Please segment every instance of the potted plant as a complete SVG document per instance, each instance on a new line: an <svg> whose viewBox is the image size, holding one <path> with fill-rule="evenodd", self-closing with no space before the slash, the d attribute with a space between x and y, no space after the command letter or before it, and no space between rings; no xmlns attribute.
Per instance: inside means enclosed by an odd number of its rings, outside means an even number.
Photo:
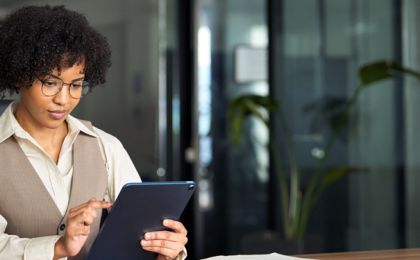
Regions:
<svg viewBox="0 0 420 260"><path fill-rule="evenodd" d="M327 141L324 151L324 155L319 160L317 166L305 191L302 191L300 170L297 159L292 135L280 103L269 97L257 95L246 95L238 97L231 101L230 105L227 111L227 117L230 122L232 136L235 143L239 143L241 139L243 124L244 120L249 116L253 116L261 120L269 130L269 148L273 157L274 168L278 178L279 184L282 218L283 232L282 237L289 241L303 241L308 221L312 211L317 202L328 186L352 172L357 172L361 169L355 169L348 165L342 165L332 169L325 169L325 163L330 153L333 146L348 118L351 110L355 104L361 92L365 89L378 81L398 76L399 73L407 73L420 79L420 73L403 67L395 61L387 60L381 60L362 66L359 70L359 76L360 84L351 97L345 104L344 108L333 125L333 130ZM283 131L286 149L289 160L289 166L290 183L287 182L282 159L275 141L275 136L271 128L267 112L277 116Z"/></svg>

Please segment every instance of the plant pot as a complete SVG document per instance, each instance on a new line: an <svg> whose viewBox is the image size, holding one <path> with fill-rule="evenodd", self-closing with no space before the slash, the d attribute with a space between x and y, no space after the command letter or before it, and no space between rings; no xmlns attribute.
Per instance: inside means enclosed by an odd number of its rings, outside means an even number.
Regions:
<svg viewBox="0 0 420 260"><path fill-rule="evenodd" d="M269 254L275 252L280 254L289 255L293 255L313 253L322 253L323 245L321 236L312 235L308 235L302 240L286 240L282 238L279 232L276 232L267 230L260 232L251 234L244 237L241 242L241 254Z"/></svg>

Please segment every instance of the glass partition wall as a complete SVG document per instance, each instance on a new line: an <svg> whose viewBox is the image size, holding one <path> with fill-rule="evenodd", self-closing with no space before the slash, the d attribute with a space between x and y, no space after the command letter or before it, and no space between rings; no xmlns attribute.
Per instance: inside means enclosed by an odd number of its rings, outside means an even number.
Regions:
<svg viewBox="0 0 420 260"><path fill-rule="evenodd" d="M249 239L261 237L278 243L284 238L270 235L282 233L279 191L268 144L271 138L263 122L251 117L245 120L241 140L238 144L234 143L226 112L231 101L240 96L249 94L273 97L282 106L291 131L301 175L301 192L305 191L318 162L325 154L325 147L332 130L331 125L337 112L353 94L359 83L357 72L362 64L380 59L394 59L411 68L419 70L419 20L420 4L415 0L176 0L72 1L57 0L48 2L52 5L63 4L86 15L91 24L107 37L111 45L113 62L105 87L98 87L82 101L73 116L92 121L95 125L119 138L129 153L144 181L173 180L195 180L200 188L183 217L189 232L190 241L187 246L190 258L197 259L216 255L246 253ZM420 83L411 77L398 80L386 80L363 90L354 107L347 125L336 142L326 162L326 169L348 164L354 170L350 175L331 185L316 204L308 223L307 234L315 239L318 248L311 250L326 252L385 249L419 246L420 238L418 171L420 162L417 117ZM272 115L272 125L279 150L284 159L286 176L290 182L288 159L282 127ZM0 20L10 11L26 4L44 4L45 0L0 1Z"/></svg>
<svg viewBox="0 0 420 260"><path fill-rule="evenodd" d="M226 114L230 102L236 97L247 94L256 94L275 98L282 107L291 131L301 175L301 192L305 192L319 161L323 156L338 113L352 96L359 85L358 69L366 63L383 59L392 59L416 66L418 4L414 1L380 0L326 0L308 1L302 0L238 1L196 0L196 67L197 131L196 142L200 152L196 178L200 185L199 208L203 218L202 242L204 246L200 256L244 253L247 249L240 246L252 235L264 234L266 230L282 232L279 191L274 171L270 173L269 135L264 125L256 117L245 120L241 143L234 144ZM416 245L419 222L415 218L417 211L414 202L416 198L416 134L415 113L418 82L414 80L391 79L370 86L362 91L350 114L349 120L335 143L326 161L326 169L347 165L352 169L351 174L331 185L316 204L308 223L307 235L315 238L317 248L308 250L327 252L399 248ZM258 61L246 59L237 65L239 51L267 50L269 45L268 59L269 81L259 77L244 82L238 76L238 68L251 68ZM281 124L274 117L272 121L278 148L285 161L284 167L287 177L290 168ZM247 76L252 77L255 71L251 70Z"/></svg>
<svg viewBox="0 0 420 260"><path fill-rule="evenodd" d="M402 206L404 214L402 229L404 229L403 236L406 247L418 247L420 240L420 220L418 217L420 213L420 208L418 204L420 193L418 187L420 180L419 170L420 166L419 150L420 146L419 133L420 129L418 111L419 111L420 87L418 80L407 76L404 80L403 98L404 120L404 142L405 146L403 151L405 156L403 159L404 171L404 185L405 191ZM420 70L420 60L419 51L420 45L419 22L420 2L412 0L404 0L402 7L402 29L403 65L418 71Z"/></svg>
<svg viewBox="0 0 420 260"><path fill-rule="evenodd" d="M413 2L388 0L382 1L322 0L316 1L285 0L271 1L272 7L270 11L272 21L270 29L271 61L271 95L281 103L293 135L293 139L302 176L302 193L306 189L319 161L323 156L339 112L352 96L359 85L358 71L361 66L372 61L391 59L401 63L403 51L407 57L412 57L413 49L402 48L407 37L417 35L414 29L415 20L407 15L407 9L414 15ZM373 250L405 247L414 244L407 231L408 220L413 218L406 196L414 197L406 179L411 178L406 166L409 157L413 162L413 139L407 133L413 133L415 119L407 117L412 110L407 108L407 91L411 91L405 81L399 79L382 81L363 90L350 113L349 119L327 158L325 168L329 169L342 165L350 166L352 170L348 176L330 186L315 206L308 224L307 234L317 235L323 242L323 252L340 251ZM277 122L275 126L280 148L285 155L285 143L282 139L281 127Z"/></svg>
<svg viewBox="0 0 420 260"><path fill-rule="evenodd" d="M251 119L246 121L244 138L238 145L234 145L230 133L230 128L226 118L226 112L230 102L233 98L246 94L268 94L268 83L264 80L252 81L241 83L235 75L235 62L237 50L241 48L254 49L266 49L268 41L264 0L249 1L235 0L220 1L214 0L200 0L195 1L197 13L197 56L197 78L196 87L197 97L198 133L196 138L200 153L197 164L199 191L199 210L203 217L203 250L201 256L210 256L216 254L233 254L241 252L241 240L247 234L266 229L267 222L268 152L266 146L268 142L268 133L260 121Z"/></svg>
<svg viewBox="0 0 420 260"><path fill-rule="evenodd" d="M326 145L331 135L336 113L351 97L358 86L358 69L365 63L382 59L396 59L401 62L401 39L400 2L388 0L382 1L322 0L318 1L284 0L276 3L279 12L273 24L273 66L273 97L280 101L283 107L292 132L302 176L303 193L319 161L324 155ZM344 131L335 143L326 163L326 169L343 165L347 165L355 169L349 176L331 185L315 207L308 225L308 233L320 235L324 242L324 251L364 250L394 248L401 246L400 226L403 215L400 205L403 194L403 165L402 122L403 109L401 101L402 93L401 81L390 80L371 86L361 92ZM284 150L284 143L278 143L279 147Z"/></svg>

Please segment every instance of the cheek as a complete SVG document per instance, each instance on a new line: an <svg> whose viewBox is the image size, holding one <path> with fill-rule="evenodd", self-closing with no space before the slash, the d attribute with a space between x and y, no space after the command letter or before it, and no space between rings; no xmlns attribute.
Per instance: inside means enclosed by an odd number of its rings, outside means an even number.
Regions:
<svg viewBox="0 0 420 260"><path fill-rule="evenodd" d="M26 105L31 113L39 114L41 111L45 111L48 106L51 102L51 98L50 98L38 93L36 87L32 87L28 90L24 91L21 92L21 99Z"/></svg>
<svg viewBox="0 0 420 260"><path fill-rule="evenodd" d="M42 121L48 118L48 112L47 114L48 104L51 102L46 102L43 100L31 100L30 107L29 106L30 112L34 118L37 118L37 120Z"/></svg>

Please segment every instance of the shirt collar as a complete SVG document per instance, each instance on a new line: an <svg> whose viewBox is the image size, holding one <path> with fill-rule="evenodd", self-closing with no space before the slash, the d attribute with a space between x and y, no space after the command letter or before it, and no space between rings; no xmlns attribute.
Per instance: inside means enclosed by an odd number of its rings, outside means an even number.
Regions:
<svg viewBox="0 0 420 260"><path fill-rule="evenodd" d="M66 120L68 124L70 133L75 132L81 131L84 132L84 133L94 137L98 137L99 136L88 128L82 123L77 119L70 115L69 114Z"/></svg>
<svg viewBox="0 0 420 260"><path fill-rule="evenodd" d="M16 110L18 102L14 101L9 105L0 118L0 143L1 143L15 133L19 125L16 120L14 116L14 111Z"/></svg>
<svg viewBox="0 0 420 260"><path fill-rule="evenodd" d="M1 143L8 138L14 134L21 136L27 134L25 130L20 126L16 119L14 115L18 105L18 101L14 101L9 105L0 118L0 143ZM89 135L94 137L98 137L97 135L77 119L70 115L69 115L66 120L68 124L69 128L69 135L77 135L77 133L81 131Z"/></svg>

